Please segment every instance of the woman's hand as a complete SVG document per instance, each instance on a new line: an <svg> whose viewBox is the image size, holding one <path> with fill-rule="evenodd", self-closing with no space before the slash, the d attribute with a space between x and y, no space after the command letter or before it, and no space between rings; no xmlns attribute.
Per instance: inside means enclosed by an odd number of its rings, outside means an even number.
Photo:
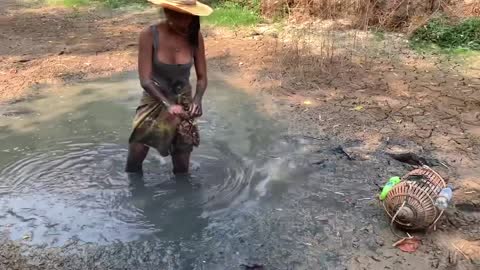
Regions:
<svg viewBox="0 0 480 270"><path fill-rule="evenodd" d="M183 110L182 106L178 105L171 105L169 106L168 107L168 112L173 115L181 117L186 117L187 115L187 113Z"/></svg>
<svg viewBox="0 0 480 270"><path fill-rule="evenodd" d="M194 99L194 100L190 106L189 111L189 115L193 118L199 117L202 116L203 113L202 108L202 104L201 99Z"/></svg>

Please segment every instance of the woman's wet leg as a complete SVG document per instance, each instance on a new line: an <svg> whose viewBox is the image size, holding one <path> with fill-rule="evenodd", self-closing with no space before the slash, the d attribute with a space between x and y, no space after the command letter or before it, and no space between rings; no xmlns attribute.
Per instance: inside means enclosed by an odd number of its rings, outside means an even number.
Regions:
<svg viewBox="0 0 480 270"><path fill-rule="evenodd" d="M142 165L148 153L149 149L148 147L142 144L138 143L131 143L129 146L128 156L127 161L126 168L126 172L132 173L141 172L143 168Z"/></svg>
<svg viewBox="0 0 480 270"><path fill-rule="evenodd" d="M175 152L173 153L172 153L173 173L176 175L181 174L185 174L189 172L190 158L191 152Z"/></svg>

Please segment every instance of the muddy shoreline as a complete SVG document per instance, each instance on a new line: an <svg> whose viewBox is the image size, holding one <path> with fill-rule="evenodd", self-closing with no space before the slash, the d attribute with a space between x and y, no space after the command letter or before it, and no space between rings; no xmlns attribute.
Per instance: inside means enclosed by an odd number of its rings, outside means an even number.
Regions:
<svg viewBox="0 0 480 270"><path fill-rule="evenodd" d="M342 260L342 269L443 269L474 269L479 266L480 230L474 226L480 222L479 136L480 116L480 76L472 69L465 71L451 71L455 63L440 63L402 50L401 63L396 59L371 58L369 65L339 60L328 69L297 70L292 67L303 61L316 68L319 62L311 57L291 59L292 49L273 36L261 33L206 30L210 71L221 73L226 81L264 100L264 110L275 119L284 119L288 125L288 136L314 138L312 143L330 141L348 150L357 166L362 166L362 162L384 166L389 173L403 173L412 167L390 161L385 157L377 158L386 151L409 152L438 161L436 168L459 188L454 192L456 208L451 209L441 221L437 231L427 234L421 249L413 254L403 253L389 246L396 240L385 227L385 217L376 205L366 206L374 217L347 239L348 255L330 260ZM136 33L156 19L155 11L112 14L87 9L77 14L65 9L30 9L18 6L11 7L0 15L0 26L5 33L2 37L0 79L3 118L8 116L10 105L45 94L42 86L49 84L72 84L134 69L136 64ZM61 247L55 248L28 245L28 241L12 241L3 237L0 246L1 267L8 269L145 269L172 268L178 260L161 242L147 242L117 243L105 246L73 241ZM242 248L248 256L237 258L226 258L221 254L210 254L211 258L193 258L195 269L216 269L214 264L201 266L203 262L236 262L230 269L242 269L241 264L265 264L268 269L312 269L293 260L283 266L275 258L270 264L252 255L252 246L243 243L236 248ZM307 213L287 213L307 221ZM336 246L334 238L325 242L334 246L332 252L345 246ZM308 198L303 202L309 205L321 204ZM315 263L330 258L315 258L310 266ZM384 172L378 175L379 180L388 174ZM318 244L318 249L327 248L325 244ZM309 222L322 224L324 219ZM43 27L35 27L40 21ZM49 29L58 29L53 34ZM304 234L306 238L315 236Z"/></svg>

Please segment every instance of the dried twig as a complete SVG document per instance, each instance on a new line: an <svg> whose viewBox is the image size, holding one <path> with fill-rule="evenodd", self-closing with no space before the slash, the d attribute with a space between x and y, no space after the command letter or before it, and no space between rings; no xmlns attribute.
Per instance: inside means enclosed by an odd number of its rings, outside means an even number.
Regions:
<svg viewBox="0 0 480 270"><path fill-rule="evenodd" d="M470 260L469 256L468 256L460 249L454 244L452 242L452 246L460 253L468 260Z"/></svg>

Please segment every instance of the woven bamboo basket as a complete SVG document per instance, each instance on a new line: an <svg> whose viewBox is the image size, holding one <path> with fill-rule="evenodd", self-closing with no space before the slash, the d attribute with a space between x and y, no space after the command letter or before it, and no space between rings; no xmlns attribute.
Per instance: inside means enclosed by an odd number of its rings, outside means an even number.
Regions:
<svg viewBox="0 0 480 270"><path fill-rule="evenodd" d="M392 220L397 226L406 230L412 230L425 229L435 224L443 213L435 206L435 202L441 190L446 187L446 183L440 175L429 167L424 166L413 170L402 177L400 183L394 186L387 196L383 203L385 210Z"/></svg>

